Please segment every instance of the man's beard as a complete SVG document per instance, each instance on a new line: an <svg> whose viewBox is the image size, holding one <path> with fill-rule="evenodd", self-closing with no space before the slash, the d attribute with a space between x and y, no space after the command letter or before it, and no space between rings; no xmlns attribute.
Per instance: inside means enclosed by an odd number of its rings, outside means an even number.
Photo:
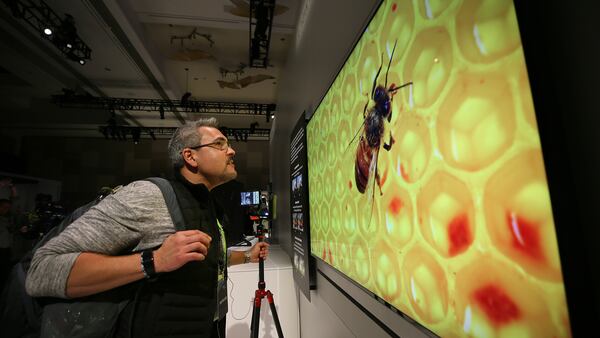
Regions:
<svg viewBox="0 0 600 338"><path fill-rule="evenodd" d="M223 178L224 182L228 182L236 178L237 178L237 171L235 168L235 166L233 158L232 158L228 160L225 173L223 174ZM232 171L230 171L229 165L232 165Z"/></svg>

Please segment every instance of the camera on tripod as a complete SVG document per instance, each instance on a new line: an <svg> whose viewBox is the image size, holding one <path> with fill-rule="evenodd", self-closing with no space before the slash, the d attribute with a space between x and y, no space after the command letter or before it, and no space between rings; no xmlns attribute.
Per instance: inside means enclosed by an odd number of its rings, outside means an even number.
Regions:
<svg viewBox="0 0 600 338"><path fill-rule="evenodd" d="M264 191L251 191L247 192L241 192L241 205L247 207L247 215L253 223L253 230L256 236L263 235L269 236L269 226L271 217L268 192Z"/></svg>
<svg viewBox="0 0 600 338"><path fill-rule="evenodd" d="M241 192L241 200L240 204L247 207L247 213L249 218L253 223L253 228L257 241L261 242L270 237L270 226L271 216L269 198L269 193L266 191L250 191L248 192ZM279 338L283 338L283 334L274 301L272 292L266 289L266 283L264 277L264 259L259 257L259 275L258 288L255 292L251 324L251 338L258 338L261 306L262 301L266 296L275 324Z"/></svg>

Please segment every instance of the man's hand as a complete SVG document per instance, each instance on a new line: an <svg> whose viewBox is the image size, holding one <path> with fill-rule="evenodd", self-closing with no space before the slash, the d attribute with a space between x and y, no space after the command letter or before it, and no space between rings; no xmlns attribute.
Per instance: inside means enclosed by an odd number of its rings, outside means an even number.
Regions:
<svg viewBox="0 0 600 338"><path fill-rule="evenodd" d="M265 242L257 242L250 250L250 262L255 263L259 262L259 257L265 259L268 257L269 251L269 244Z"/></svg>
<svg viewBox="0 0 600 338"><path fill-rule="evenodd" d="M169 236L163 243L161 247L154 252L154 259L155 269L157 273L168 272L176 270L185 264L191 261L201 261L205 259L212 239L209 235L198 230L188 230L184 231L179 231Z"/></svg>

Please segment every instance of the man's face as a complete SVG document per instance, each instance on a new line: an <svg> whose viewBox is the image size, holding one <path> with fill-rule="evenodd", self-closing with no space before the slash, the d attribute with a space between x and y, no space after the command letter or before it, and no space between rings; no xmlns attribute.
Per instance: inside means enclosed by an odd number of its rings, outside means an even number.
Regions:
<svg viewBox="0 0 600 338"><path fill-rule="evenodd" d="M213 187L235 179L237 175L233 159L235 152L230 146L223 149L218 148L228 140L218 129L210 127L200 127L199 130L202 135L201 145L208 145L193 150L196 154L195 158L197 159L198 171ZM209 144L217 142L212 145Z"/></svg>

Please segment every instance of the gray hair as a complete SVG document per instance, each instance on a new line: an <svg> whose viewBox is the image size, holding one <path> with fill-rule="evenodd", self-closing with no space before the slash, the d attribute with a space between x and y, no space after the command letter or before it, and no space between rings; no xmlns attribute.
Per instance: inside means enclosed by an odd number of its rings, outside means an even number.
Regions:
<svg viewBox="0 0 600 338"><path fill-rule="evenodd" d="M209 127L218 128L218 122L216 118L212 117L208 118L202 118L195 121L190 121L181 126L175 131L168 144L168 152L171 162L176 169L178 169L184 166L184 161L181 153L185 147L192 147L200 145L202 135L198 128L203 127Z"/></svg>

